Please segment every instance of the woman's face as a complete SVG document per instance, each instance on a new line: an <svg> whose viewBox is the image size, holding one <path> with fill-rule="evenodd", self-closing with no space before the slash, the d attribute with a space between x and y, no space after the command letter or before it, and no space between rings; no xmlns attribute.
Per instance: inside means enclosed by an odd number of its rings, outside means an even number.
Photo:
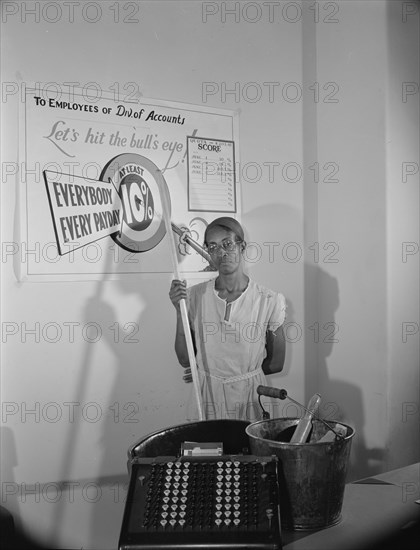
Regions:
<svg viewBox="0 0 420 550"><path fill-rule="evenodd" d="M243 246L243 242L237 242L237 235L233 232L216 226L209 231L207 237L207 249L211 256L213 263L220 273L229 274L236 272L242 264L243 258L242 254Z"/></svg>

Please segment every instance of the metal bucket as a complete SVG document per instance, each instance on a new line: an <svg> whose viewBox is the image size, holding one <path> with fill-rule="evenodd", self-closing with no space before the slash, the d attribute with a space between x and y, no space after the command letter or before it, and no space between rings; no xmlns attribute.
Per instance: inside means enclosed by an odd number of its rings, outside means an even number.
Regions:
<svg viewBox="0 0 420 550"><path fill-rule="evenodd" d="M293 530L309 530L329 527L340 522L348 462L354 429L345 424L332 421L327 422L334 428L338 424L346 428L347 432L344 438L336 438L333 442L294 444L289 443L292 434L300 418L281 418L251 423L245 430L249 438L251 453L260 456L275 455L278 459L281 519L283 528ZM318 439L330 430L319 420L313 420L311 439Z"/></svg>

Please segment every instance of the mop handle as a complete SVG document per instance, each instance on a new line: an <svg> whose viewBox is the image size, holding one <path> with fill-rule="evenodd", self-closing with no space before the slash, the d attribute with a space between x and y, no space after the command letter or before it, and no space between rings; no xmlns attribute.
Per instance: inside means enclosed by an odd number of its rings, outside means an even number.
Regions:
<svg viewBox="0 0 420 550"><path fill-rule="evenodd" d="M312 417L315 416L318 410L321 397L319 394L315 394L310 400L304 414L300 420L291 438L290 443L306 443L308 436L312 426Z"/></svg>
<svg viewBox="0 0 420 550"><path fill-rule="evenodd" d="M187 346L189 361L198 409L199 416L199 420L203 420L203 410L201 400L201 394L199 386L197 368L193 344L188 317L187 307L185 299L181 299L179 303L183 327ZM164 190L162 193L162 200L163 214L170 247L174 273L174 278L180 280L175 244L172 233L172 227L170 217L170 212L168 200Z"/></svg>

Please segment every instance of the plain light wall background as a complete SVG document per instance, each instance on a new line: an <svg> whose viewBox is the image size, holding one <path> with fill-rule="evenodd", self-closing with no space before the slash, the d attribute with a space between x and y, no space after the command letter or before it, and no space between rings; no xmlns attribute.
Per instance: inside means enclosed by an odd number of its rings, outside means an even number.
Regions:
<svg viewBox="0 0 420 550"><path fill-rule="evenodd" d="M270 378L273 386L284 387L293 398L306 403L315 391L322 395L322 411L325 417L342 420L356 428L349 475L352 480L418 461L419 383L419 334L404 335L402 326L418 327L419 252L402 257L404 243L418 243L418 173L402 178L402 163L419 164L418 118L419 112L418 91L402 99L403 82L419 83L419 17L412 2L336 2L338 13L320 1L318 14L299 2L282 2L271 14L261 1L261 19L253 23L256 7L223 18L223 9L235 3L139 2L138 23L122 23L129 3L120 2L120 21L116 24L110 2L101 2L102 15L96 24L85 21L77 8L73 24L65 16L56 23L22 16L22 4L2 24L2 82L18 86L35 82L95 82L105 89L135 81L143 96L240 110L242 219L252 246L249 251L248 273L263 284L284 293L288 302L288 349L284 372ZM184 422L189 387L182 382L173 347L175 315L168 297L170 277L126 276L115 282L43 283L17 282L11 257L2 255L2 328L7 322L34 328L35 323L98 322L104 335L96 344L88 344L76 330L73 343L67 338L55 344L20 333L2 342L2 502L35 538L61 547L115 548L123 506L127 448L149 432ZM18 162L17 127L20 94L2 94L2 164ZM2 242L15 243L17 177L2 171ZM115 342L109 328L114 323L139 323L139 343ZM62 497L53 502L58 481L77 483L74 501L64 487ZM64 415L58 422L48 421L47 403L57 403ZM331 172L329 163L335 163L339 182L324 181ZM205 82L215 83L218 92L203 97ZM80 403L71 422L68 403ZM280 411L290 414L297 411L282 402ZM314 163L319 162L319 182L314 182ZM40 406L39 422L29 410ZM293 162L302 173L294 182ZM303 95L294 101L293 91L301 89ZM98 486L103 486L99 499L95 496ZM258 86L263 94L254 101Z"/></svg>

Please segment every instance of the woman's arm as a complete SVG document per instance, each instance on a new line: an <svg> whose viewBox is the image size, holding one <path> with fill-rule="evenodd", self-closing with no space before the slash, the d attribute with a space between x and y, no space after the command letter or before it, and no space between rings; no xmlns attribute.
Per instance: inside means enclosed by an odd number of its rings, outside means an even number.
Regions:
<svg viewBox="0 0 420 550"><path fill-rule="evenodd" d="M286 344L283 326L281 326L275 331L268 330L266 334L266 344L265 348L267 354L262 363L262 371L267 375L276 373L282 371L284 365L285 357Z"/></svg>
<svg viewBox="0 0 420 550"><path fill-rule="evenodd" d="M175 351L179 362L184 368L188 368L190 366L189 361L188 349L186 341L182 319L180 311L177 310L176 332L175 343ZM190 329L194 347L195 354L196 352L195 344L194 333L192 329Z"/></svg>

